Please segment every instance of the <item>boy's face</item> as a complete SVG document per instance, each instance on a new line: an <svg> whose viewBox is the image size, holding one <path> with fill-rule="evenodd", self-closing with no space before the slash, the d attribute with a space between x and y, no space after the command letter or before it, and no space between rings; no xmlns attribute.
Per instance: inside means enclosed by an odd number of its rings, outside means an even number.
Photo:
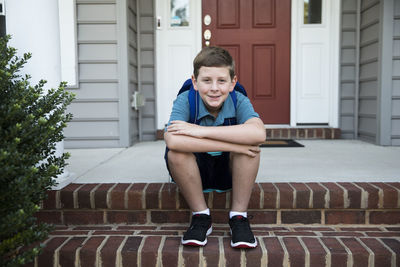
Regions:
<svg viewBox="0 0 400 267"><path fill-rule="evenodd" d="M192 75L192 80L194 89L198 91L206 107L211 114L216 117L222 106L224 102L227 98L229 94L234 88L237 80L236 76L232 79L230 78L229 69L228 67L204 67L204 66L199 69L199 73L197 79Z"/></svg>

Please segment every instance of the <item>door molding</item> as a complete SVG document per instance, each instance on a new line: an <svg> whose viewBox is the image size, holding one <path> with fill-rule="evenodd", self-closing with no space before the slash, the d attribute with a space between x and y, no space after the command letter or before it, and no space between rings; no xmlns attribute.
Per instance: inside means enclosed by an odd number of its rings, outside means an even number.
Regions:
<svg viewBox="0 0 400 267"><path fill-rule="evenodd" d="M179 89L185 80L191 77L192 72L193 74L192 62L197 53L201 50L201 35L202 17L201 10L202 0L189 1L190 7L189 26L177 27L170 27L171 20L169 11L171 0L155 0L156 20L155 40L156 54L156 70L157 122L157 129L163 129L168 121L172 108L173 100L175 99Z"/></svg>
<svg viewBox="0 0 400 267"><path fill-rule="evenodd" d="M328 85L328 102L329 106L328 111L328 123L330 127L338 127L339 123L339 71L340 27L340 1L326 1L322 2L327 4L327 6L323 7L323 15L328 16L323 23L329 27L328 56L328 63L329 67L327 76L329 80ZM303 0L292 0L291 15L291 74L290 97L291 103L290 110L290 124L293 128L297 125L298 119L297 113L298 103L298 95L301 89L298 87L299 75L301 66L299 61L299 53L301 48L301 44L299 40L299 30L301 26L301 20L303 4Z"/></svg>

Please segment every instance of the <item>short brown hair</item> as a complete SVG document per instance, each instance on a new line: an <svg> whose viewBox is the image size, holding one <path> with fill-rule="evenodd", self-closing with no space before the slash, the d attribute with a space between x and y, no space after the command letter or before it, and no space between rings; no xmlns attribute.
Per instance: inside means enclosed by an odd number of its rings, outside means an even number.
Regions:
<svg viewBox="0 0 400 267"><path fill-rule="evenodd" d="M220 47L213 46L211 47L205 47L198 53L193 62L193 73L196 80L199 74L199 69L204 66L205 67L228 67L231 79L233 79L235 75L235 65L234 61L232 57L227 50Z"/></svg>

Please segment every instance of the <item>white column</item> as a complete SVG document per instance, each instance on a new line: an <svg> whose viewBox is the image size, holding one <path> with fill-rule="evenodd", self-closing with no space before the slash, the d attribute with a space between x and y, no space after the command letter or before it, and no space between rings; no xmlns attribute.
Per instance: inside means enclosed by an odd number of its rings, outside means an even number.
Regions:
<svg viewBox="0 0 400 267"><path fill-rule="evenodd" d="M46 89L57 88L61 80L61 64L60 47L59 18L58 1L52 0L6 0L5 6L6 10L6 30L7 34L11 34L12 38L9 44L17 49L20 56L26 52L32 52L32 57L24 67L21 72L32 75L31 84L35 84L42 79L47 80ZM72 182L72 177L66 169L63 174L56 178L58 185L53 189L59 189L67 185ZM56 156L61 156L64 151L64 145L62 141L56 144Z"/></svg>

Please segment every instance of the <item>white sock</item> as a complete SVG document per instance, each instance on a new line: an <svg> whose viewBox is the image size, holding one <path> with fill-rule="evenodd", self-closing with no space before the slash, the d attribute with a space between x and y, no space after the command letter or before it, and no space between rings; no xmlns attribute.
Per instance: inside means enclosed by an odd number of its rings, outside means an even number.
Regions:
<svg viewBox="0 0 400 267"><path fill-rule="evenodd" d="M238 215L242 216L246 218L247 218L247 212L242 212L230 211L229 216L231 218Z"/></svg>
<svg viewBox="0 0 400 267"><path fill-rule="evenodd" d="M192 212L192 215L201 214L203 214L210 215L210 211L208 208L202 211L194 212Z"/></svg>

